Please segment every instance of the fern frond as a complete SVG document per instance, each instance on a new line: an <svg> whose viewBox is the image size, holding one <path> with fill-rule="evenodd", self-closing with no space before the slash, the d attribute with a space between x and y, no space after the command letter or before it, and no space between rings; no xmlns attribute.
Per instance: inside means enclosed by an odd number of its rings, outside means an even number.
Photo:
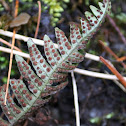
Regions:
<svg viewBox="0 0 126 126"><path fill-rule="evenodd" d="M68 71L72 70L77 67L77 66L84 58L84 49L86 45L87 41L96 31L99 26L107 13L109 13L110 7L111 9L111 4L109 0L104 0L104 2L103 3L99 2L99 4L100 10L93 6L90 6L92 13L90 12L85 12L85 14L87 18L87 20L81 19L81 26L82 34L79 28L74 24L70 24L70 36L71 42L69 42L63 31L58 28L55 28L55 32L57 40L58 45L58 49L55 48L54 44L50 38L46 35L44 37L44 50L46 58L46 59L42 56L40 52L32 40L33 39L29 39L27 43L30 55L30 59L35 72L32 70L30 65L21 57L17 55L15 56L17 63L18 67L22 77L24 78L27 83L26 85L23 80L19 79L18 80L14 79L10 80L10 82L11 88L18 102L19 103L15 103L11 95L10 90L8 93L7 104L8 105L4 106L4 102L5 88L1 87L0 90L0 101L1 107L7 118L9 122L5 121L2 119L0 119L0 124L1 126L5 126L7 125L11 126L20 121L28 116L36 110L36 108L41 107L45 102L49 101L51 95L55 93L65 87L68 83L67 74L68 76Z"/></svg>

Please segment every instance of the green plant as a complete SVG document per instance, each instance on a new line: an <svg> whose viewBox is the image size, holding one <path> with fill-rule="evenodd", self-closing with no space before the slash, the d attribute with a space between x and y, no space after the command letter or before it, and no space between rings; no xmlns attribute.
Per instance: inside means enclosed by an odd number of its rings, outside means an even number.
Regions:
<svg viewBox="0 0 126 126"><path fill-rule="evenodd" d="M70 26L70 35L71 43L69 42L64 33L64 32L57 28L55 28L55 32L59 48L57 49L59 50L56 49L54 44L46 34L44 37L44 43L45 41L44 49L47 60L43 57L32 40L30 38L27 43L30 55L30 59L34 68L36 72L36 75L35 73L22 57L16 55L16 59L19 70L21 74L24 79L20 79L16 80L17 79L12 79L10 80L11 90L8 91L7 103L6 107L4 104L5 88L7 86L3 85L0 89L0 101L1 107L7 118L9 122L6 121L1 118L0 119L0 125L3 126L7 126L7 125L11 126L16 124L16 123L21 121L29 116L38 108L42 106L45 102L49 101L51 95L55 93L63 88L68 84L68 80L67 77L68 71L72 70L77 67L77 66L84 58L84 49L88 40L90 39L101 23L104 18L106 14L110 12L111 4L112 3L108 0L104 0L104 3L99 2L100 9L97 8L93 6L90 6L91 9L93 13L88 12L84 12L87 18L87 20L85 20L81 18L81 26L82 34L79 29L73 22ZM20 106L13 100L11 91L12 90Z"/></svg>
<svg viewBox="0 0 126 126"><path fill-rule="evenodd" d="M114 114L116 113L112 112L110 113L109 113L101 117L97 117L93 118L90 119L90 122L96 124L100 124L102 120L106 120L104 119L108 120L114 117L116 115Z"/></svg>
<svg viewBox="0 0 126 126"><path fill-rule="evenodd" d="M69 0L61 0L63 1L55 0L40 0L43 2L42 7L42 12L43 12L48 9L49 11L49 13L51 17L51 22L52 26L56 26L56 24L59 20L59 19L61 16L61 11L62 13L67 6L66 3L69 3ZM33 0L23 0L23 2L27 2L30 4L26 5L28 4L24 5L27 6L25 7L26 9L28 5L30 7L32 7L33 4L30 3L33 3ZM43 5L44 4L46 5Z"/></svg>
<svg viewBox="0 0 126 126"><path fill-rule="evenodd" d="M51 22L52 26L56 26L56 24L59 20L59 19L61 16L61 12L65 11L64 10L64 8L68 7L66 5L67 2L68 4L69 0L57 1L59 0L42 0L47 6L44 7L46 10L49 6L49 13L51 16Z"/></svg>
<svg viewBox="0 0 126 126"><path fill-rule="evenodd" d="M116 18L122 23L120 24L125 23L126 23L126 14L125 13L121 13L116 16Z"/></svg>
<svg viewBox="0 0 126 126"><path fill-rule="evenodd" d="M0 57L0 71L2 72L6 70L6 68L9 64L8 59L7 59L4 57ZM3 83L7 83L7 77L6 76L1 79ZM11 74L12 76L16 74L15 70L13 69L12 68ZM0 52L0 54L1 54L1 53Z"/></svg>
<svg viewBox="0 0 126 126"><path fill-rule="evenodd" d="M4 9L2 6L2 4L0 4L0 11L3 11Z"/></svg>

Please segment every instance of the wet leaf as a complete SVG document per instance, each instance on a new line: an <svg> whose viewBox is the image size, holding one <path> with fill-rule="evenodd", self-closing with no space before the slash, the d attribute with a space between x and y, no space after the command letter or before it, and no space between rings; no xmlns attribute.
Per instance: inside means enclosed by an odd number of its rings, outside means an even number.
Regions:
<svg viewBox="0 0 126 126"><path fill-rule="evenodd" d="M11 28L20 26L28 23L29 20L31 16L29 14L25 13L22 13L14 19L10 24L10 26Z"/></svg>

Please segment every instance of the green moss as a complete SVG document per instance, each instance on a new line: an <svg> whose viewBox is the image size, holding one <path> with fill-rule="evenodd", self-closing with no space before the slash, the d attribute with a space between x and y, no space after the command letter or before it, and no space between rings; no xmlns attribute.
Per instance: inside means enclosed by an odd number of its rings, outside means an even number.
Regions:
<svg viewBox="0 0 126 126"><path fill-rule="evenodd" d="M48 6L49 10L49 14L52 16L51 21L52 26L56 26L56 24L59 20L59 19L61 16L61 12L63 12L65 7L66 7L66 3L70 2L70 0L65 0L61 1L55 0L41 0Z"/></svg>

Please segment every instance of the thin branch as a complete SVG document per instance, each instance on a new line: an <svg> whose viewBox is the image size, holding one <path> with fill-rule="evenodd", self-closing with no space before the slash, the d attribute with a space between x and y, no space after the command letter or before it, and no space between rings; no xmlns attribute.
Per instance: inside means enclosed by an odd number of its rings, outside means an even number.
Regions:
<svg viewBox="0 0 126 126"><path fill-rule="evenodd" d="M10 60L9 67L8 76L7 83L5 96L4 103L6 106L7 95L8 93L9 83L11 71L13 58L13 50L15 43L15 38L16 28L14 28L13 31L12 44L11 49ZM15 9L15 13L14 17L16 17L18 12L19 1L17 0L16 1Z"/></svg>
<svg viewBox="0 0 126 126"><path fill-rule="evenodd" d="M120 58L107 46L100 40L99 39L99 43L104 47L107 52L113 56L116 60L122 64L122 65L126 70L126 66L125 63L124 63L121 61L119 61Z"/></svg>
<svg viewBox="0 0 126 126"><path fill-rule="evenodd" d="M0 42L1 42L10 47L13 45L8 42L1 38L0 37ZM14 46L13 48L18 51L21 52L22 52L18 47Z"/></svg>
<svg viewBox="0 0 126 126"><path fill-rule="evenodd" d="M16 54L26 58L30 58L29 54L21 52L14 50L13 49L13 54ZM0 46L0 51L8 53L11 53L11 49Z"/></svg>
<svg viewBox="0 0 126 126"><path fill-rule="evenodd" d="M15 39L22 40L25 42L27 42L30 37L22 36L24 35L15 34ZM13 33L9 31L5 31L1 29L0 30L0 34L6 36L10 37L11 39L13 35ZM39 39L31 38L34 42L36 44L42 46L44 45L44 41ZM56 44L54 44L57 49L58 47L58 45Z"/></svg>
<svg viewBox="0 0 126 126"><path fill-rule="evenodd" d="M126 39L122 33L121 32L119 28L116 24L114 20L108 15L107 14L107 18L108 18L110 23L113 27L118 33L121 39L126 46Z"/></svg>
<svg viewBox="0 0 126 126"><path fill-rule="evenodd" d="M112 80L118 80L118 78L114 75L110 75L96 72L88 71L89 70L84 70L77 68L75 68L74 71L75 72L79 74L80 74L93 77L105 79ZM14 50L13 49L13 54L16 54L21 56L25 58L30 58L30 55L26 53L21 52ZM3 47L0 46L0 51L7 52L5 53L9 53L12 51L10 49ZM95 56L98 57L97 59L99 59L99 57L100 56ZM126 80L126 77L123 78ZM90 56L89 54L88 56Z"/></svg>
<svg viewBox="0 0 126 126"><path fill-rule="evenodd" d="M18 14L19 1L20 0L16 0L15 5L15 10L14 17L16 18Z"/></svg>
<svg viewBox="0 0 126 126"><path fill-rule="evenodd" d="M99 62L100 61L99 56L94 55L92 54L86 53L85 56L85 58L93 60Z"/></svg>
<svg viewBox="0 0 126 126"><path fill-rule="evenodd" d="M75 72L79 74L93 77L98 78L106 79L111 80L118 80L118 79L115 75L111 75L102 73L94 72L86 70L78 69L80 68L75 68L74 71ZM126 80L126 77L123 78Z"/></svg>
<svg viewBox="0 0 126 126"><path fill-rule="evenodd" d="M126 56L125 56L118 58L117 61L120 62L126 60Z"/></svg>
<svg viewBox="0 0 126 126"><path fill-rule="evenodd" d="M42 2L38 1L39 8L38 17L37 25L35 34L34 38L37 38L39 28L41 16L41 3Z"/></svg>
<svg viewBox="0 0 126 126"><path fill-rule="evenodd" d="M115 74L120 81L123 85L126 89L126 81L122 76L114 67L110 62L106 60L102 57L100 55L100 60L110 69L113 74Z"/></svg>
<svg viewBox="0 0 126 126"><path fill-rule="evenodd" d="M76 81L74 76L74 72L71 72L72 81L73 87L74 101L75 110L76 120L76 126L80 126L80 120L79 109L78 96L77 88Z"/></svg>
<svg viewBox="0 0 126 126"><path fill-rule="evenodd" d="M96 61L100 61L98 56L92 54L86 53L85 56L85 58L90 59ZM22 36L24 35L15 34L15 39L22 40L25 42L27 42L30 37ZM0 29L0 34L5 36L12 37L13 33L8 31L3 31L5 30ZM42 40L37 39L33 38L31 39L33 40L35 44L42 46L44 45L44 41ZM57 48L58 48L58 45L56 44L53 45Z"/></svg>

